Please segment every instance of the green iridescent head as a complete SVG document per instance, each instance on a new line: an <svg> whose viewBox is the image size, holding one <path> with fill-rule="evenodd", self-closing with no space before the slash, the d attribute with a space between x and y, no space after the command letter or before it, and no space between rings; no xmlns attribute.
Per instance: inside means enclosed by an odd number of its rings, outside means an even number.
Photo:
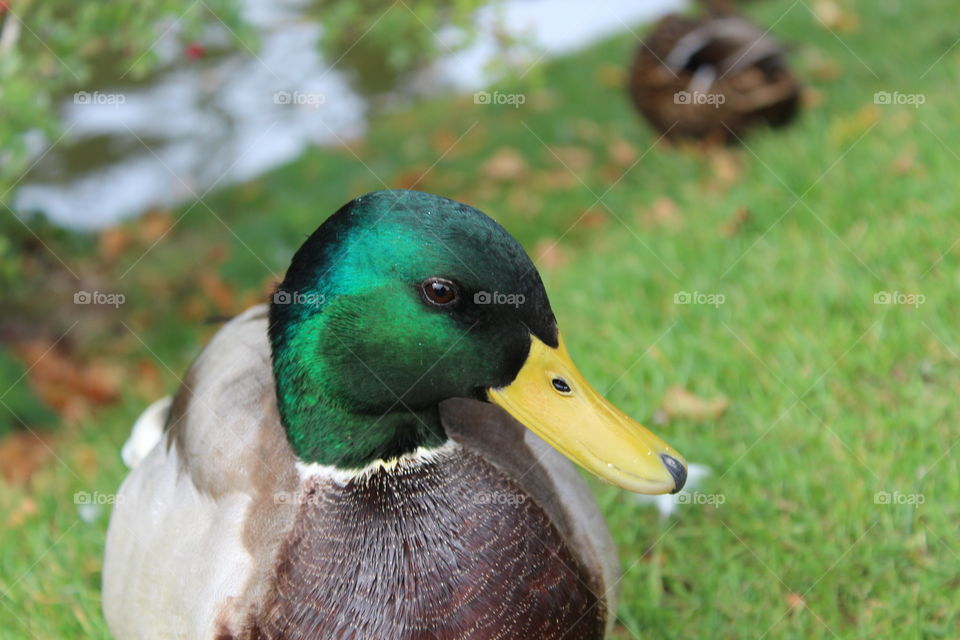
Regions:
<svg viewBox="0 0 960 640"><path fill-rule="evenodd" d="M472 207L441 197L413 191L382 191L361 196L344 206L318 228L298 250L271 304L269 328L279 411L292 448L300 459L350 470L446 441L438 404L452 397L494 402L577 463L616 484L635 491L654 493L678 490L686 476L686 463L665 443L604 400L579 374L566 352L538 272L518 242L497 223Z"/></svg>
<svg viewBox="0 0 960 640"><path fill-rule="evenodd" d="M436 410L439 402L452 397L485 398L485 389L510 383L526 359L532 332L546 343L557 345L556 323L537 270L520 245L500 225L476 209L448 199L424 193L398 190L366 194L347 204L326 221L298 250L270 308L270 335L280 411L296 454L306 460L350 468L445 440Z"/></svg>

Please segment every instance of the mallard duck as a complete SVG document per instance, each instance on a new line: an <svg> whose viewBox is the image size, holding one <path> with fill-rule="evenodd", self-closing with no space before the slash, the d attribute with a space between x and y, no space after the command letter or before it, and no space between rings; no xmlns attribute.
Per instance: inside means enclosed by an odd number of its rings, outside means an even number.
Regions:
<svg viewBox="0 0 960 640"><path fill-rule="evenodd" d="M614 620L618 571L613 543L590 492L568 458L609 482L634 492L653 494L677 492L685 483L687 464L675 450L604 399L582 377L568 355L537 270L517 241L495 221L472 207L434 195L410 191L384 191L357 197L324 222L298 249L270 304L253 307L221 327L191 366L173 400L156 402L138 423L124 458L135 465L120 489L108 531L103 572L103 607L108 625L117 638L305 639L602 638Z"/></svg>
<svg viewBox="0 0 960 640"><path fill-rule="evenodd" d="M663 17L653 28L646 40L638 47L630 73L629 91L637 109L660 132L670 138L692 138L730 142L742 137L752 127L763 123L776 127L789 123L797 114L800 102L800 84L788 66L784 48L766 31L744 18L733 13L728 2L707 2L708 15L701 18L689 18L673 14Z"/></svg>

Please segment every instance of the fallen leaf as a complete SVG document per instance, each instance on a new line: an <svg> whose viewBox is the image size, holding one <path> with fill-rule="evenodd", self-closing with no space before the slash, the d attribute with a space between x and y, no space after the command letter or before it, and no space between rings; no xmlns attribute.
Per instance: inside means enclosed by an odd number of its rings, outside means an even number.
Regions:
<svg viewBox="0 0 960 640"><path fill-rule="evenodd" d="M207 251L206 261L208 265L217 264L221 263L226 260L230 253L228 245L221 243L213 246Z"/></svg>
<svg viewBox="0 0 960 640"><path fill-rule="evenodd" d="M841 8L833 0L820 0L814 4L814 13L818 20L829 26L837 21L842 14Z"/></svg>
<svg viewBox="0 0 960 640"><path fill-rule="evenodd" d="M65 417L83 413L86 404L102 405L114 402L119 396L119 384L123 374L117 367L104 361L80 362L74 359L60 346L51 347L45 340L30 340L15 345L13 351L29 370L28 379L43 402Z"/></svg>
<svg viewBox="0 0 960 640"><path fill-rule="evenodd" d="M198 295L193 295L186 298L186 300L181 304L180 311L184 319L194 323L198 321L202 321L207 315L207 311L208 307L205 299Z"/></svg>
<svg viewBox="0 0 960 640"><path fill-rule="evenodd" d="M154 210L149 212L140 219L137 230L138 239L144 244L151 245L165 237L173 227L175 223L173 216L167 211Z"/></svg>
<svg viewBox="0 0 960 640"><path fill-rule="evenodd" d="M916 147L911 145L900 154L895 161L893 169L896 174L901 175L908 173L915 166L917 154L917 150Z"/></svg>
<svg viewBox="0 0 960 640"><path fill-rule="evenodd" d="M805 87L801 94L801 99L804 106L808 108L817 108L823 105L825 98L824 93L821 91L812 87Z"/></svg>
<svg viewBox="0 0 960 640"><path fill-rule="evenodd" d="M836 2L832 0L821 0L814 5L814 12L817 18L827 27L832 30L848 33L856 31L859 26L860 21L858 15L844 9Z"/></svg>
<svg viewBox="0 0 960 640"><path fill-rule="evenodd" d="M111 228L101 232L98 239L98 254L105 260L111 262L117 258L133 244L133 239L125 228Z"/></svg>
<svg viewBox="0 0 960 640"><path fill-rule="evenodd" d="M208 300L212 302L218 312L222 314L231 314L234 310L234 296L231 288L217 273L206 271L200 273L199 282L201 289L207 297Z"/></svg>
<svg viewBox="0 0 960 640"><path fill-rule="evenodd" d="M742 174L742 168L739 157L729 150L721 149L714 149L709 155L711 168L714 176L719 182L725 186L729 186L739 180Z"/></svg>
<svg viewBox="0 0 960 640"><path fill-rule="evenodd" d="M12 510L7 520L9 526L12 528L21 526L25 521L29 517L36 514L38 510L35 500L29 496L25 496L17 507Z"/></svg>
<svg viewBox="0 0 960 640"><path fill-rule="evenodd" d="M452 134L449 130L440 130L433 133L431 137L431 141L433 149L436 153L449 157L454 154L454 148L457 142L457 137Z"/></svg>
<svg viewBox="0 0 960 640"><path fill-rule="evenodd" d="M638 155L636 149L629 142L622 138L617 138L608 145L608 154L614 162L621 167L630 167L635 163Z"/></svg>
<svg viewBox="0 0 960 640"><path fill-rule="evenodd" d="M70 465L72 469L79 469L81 473L88 475L92 475L98 470L99 464L96 451L91 447L87 445L79 445L71 452Z"/></svg>
<svg viewBox="0 0 960 640"><path fill-rule="evenodd" d="M41 432L18 431L11 433L0 441L0 474L8 484L18 486L26 485L37 470L53 456L50 445L53 439L49 434Z"/></svg>
<svg viewBox="0 0 960 640"><path fill-rule="evenodd" d="M391 181L392 188L399 189L413 189L421 185L422 181L429 172L429 167L410 167L395 175Z"/></svg>
<svg viewBox="0 0 960 640"><path fill-rule="evenodd" d="M791 592L785 596L785 600L788 606L793 610L798 610L802 609L806 607L806 602L802 595L795 593Z"/></svg>
<svg viewBox="0 0 960 640"><path fill-rule="evenodd" d="M576 173L583 171L590 167L593 162L593 154L587 149L581 147L571 146L550 146L548 154L553 161L559 161L565 168Z"/></svg>
<svg viewBox="0 0 960 640"><path fill-rule="evenodd" d="M750 218L750 214L749 210L745 205L737 208L734 212L721 226L721 234L728 237L735 235L741 230L744 225Z"/></svg>
<svg viewBox="0 0 960 640"><path fill-rule="evenodd" d="M534 249L535 262L537 266L548 268L556 268L564 265L570 260L557 241L553 239L543 239L537 243Z"/></svg>
<svg viewBox="0 0 960 640"><path fill-rule="evenodd" d="M742 173L741 157L728 149L721 147L711 147L706 154L712 170L703 187L705 191L712 193L725 193L741 179Z"/></svg>
<svg viewBox="0 0 960 640"><path fill-rule="evenodd" d="M684 222L683 216L678 206L669 198L664 196L659 198L647 209L640 214L640 222L648 226L659 227L664 227L672 229L677 229L682 227Z"/></svg>
<svg viewBox="0 0 960 640"><path fill-rule="evenodd" d="M679 386L671 386L666 392L662 401L661 410L668 419L683 419L695 421L713 420L722 415L729 405L729 401L726 397L721 395L710 399L704 399Z"/></svg>
<svg viewBox="0 0 960 640"><path fill-rule="evenodd" d="M153 399L163 394L165 390L164 382L161 376L160 371L156 364L152 360L146 359L140 359L136 365L136 372L134 376L134 386L139 395L146 399Z"/></svg>
<svg viewBox="0 0 960 640"><path fill-rule="evenodd" d="M595 208L587 211L581 216L576 226L592 230L601 228L609 222L609 218L604 209Z"/></svg>
<svg viewBox="0 0 960 640"><path fill-rule="evenodd" d="M495 152L484 164L482 170L487 177L497 180L504 181L516 181L521 179L526 175L527 169L527 165L521 154L513 148L504 147Z"/></svg>

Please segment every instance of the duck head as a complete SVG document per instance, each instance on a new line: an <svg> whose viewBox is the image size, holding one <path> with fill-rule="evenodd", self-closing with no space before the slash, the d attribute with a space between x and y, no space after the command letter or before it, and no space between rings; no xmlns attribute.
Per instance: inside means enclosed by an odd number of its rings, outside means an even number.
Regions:
<svg viewBox="0 0 960 640"><path fill-rule="evenodd" d="M363 195L344 206L318 228L298 250L271 304L269 329L279 412L292 448L301 460L351 470L447 441L437 405L450 398L468 398L495 403L574 462L615 485L641 493L678 492L686 477L686 462L670 446L605 400L580 374L567 353L538 271L517 241L495 221L472 207L438 196L412 191L384 191Z"/></svg>

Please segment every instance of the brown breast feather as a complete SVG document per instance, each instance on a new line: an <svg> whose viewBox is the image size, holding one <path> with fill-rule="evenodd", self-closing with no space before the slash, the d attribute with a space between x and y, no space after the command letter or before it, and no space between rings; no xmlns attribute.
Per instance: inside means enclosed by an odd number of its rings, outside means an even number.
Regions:
<svg viewBox="0 0 960 640"><path fill-rule="evenodd" d="M602 639L606 613L595 582L578 563L542 509L512 480L474 453L461 449L454 454L372 475L367 481L340 485L322 477L308 480L295 523L280 551L271 588L241 637L251 640L280 639L517 639Z"/></svg>

